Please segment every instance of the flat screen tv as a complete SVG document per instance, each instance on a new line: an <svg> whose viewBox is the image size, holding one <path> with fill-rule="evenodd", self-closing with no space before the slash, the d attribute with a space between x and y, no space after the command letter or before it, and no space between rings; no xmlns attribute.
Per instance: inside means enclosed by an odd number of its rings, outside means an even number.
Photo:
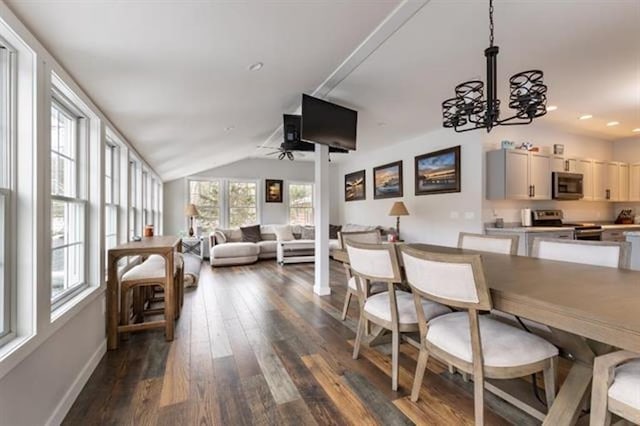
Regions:
<svg viewBox="0 0 640 426"><path fill-rule="evenodd" d="M284 136L283 147L290 151L294 151L315 152L315 144L307 142L304 142L300 139L302 123L302 116L299 115L283 114L283 134ZM329 151L332 153L348 153L348 151L340 148L329 147Z"/></svg>
<svg viewBox="0 0 640 426"><path fill-rule="evenodd" d="M302 123L301 140L311 142L327 145L331 147L352 150L356 150L357 117L358 112L308 95L303 94L302 105Z"/></svg>

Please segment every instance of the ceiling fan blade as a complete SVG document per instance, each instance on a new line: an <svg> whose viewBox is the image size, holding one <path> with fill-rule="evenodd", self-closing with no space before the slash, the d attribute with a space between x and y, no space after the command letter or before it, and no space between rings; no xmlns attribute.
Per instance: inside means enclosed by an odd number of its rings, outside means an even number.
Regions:
<svg viewBox="0 0 640 426"><path fill-rule="evenodd" d="M284 158L286 154L283 152L278 156L278 160L280 160L284 159Z"/></svg>

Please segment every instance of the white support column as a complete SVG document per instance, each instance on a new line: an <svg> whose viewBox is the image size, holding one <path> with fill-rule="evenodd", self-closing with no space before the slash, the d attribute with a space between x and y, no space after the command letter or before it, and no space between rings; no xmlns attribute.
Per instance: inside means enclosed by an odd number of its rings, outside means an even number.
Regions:
<svg viewBox="0 0 640 426"><path fill-rule="evenodd" d="M329 284L329 173L329 150L327 145L316 144L315 155L315 182L314 201L316 238L315 243L315 275L314 292L319 295L329 295L331 291Z"/></svg>

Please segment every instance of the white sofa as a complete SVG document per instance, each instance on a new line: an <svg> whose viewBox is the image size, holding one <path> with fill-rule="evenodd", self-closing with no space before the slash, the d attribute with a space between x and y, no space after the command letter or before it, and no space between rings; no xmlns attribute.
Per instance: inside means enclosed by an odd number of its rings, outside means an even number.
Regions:
<svg viewBox="0 0 640 426"><path fill-rule="evenodd" d="M241 265L253 263L261 259L275 259L277 255L277 239L273 227L282 225L261 225L261 235L262 241L255 243L242 241L242 234L239 228L227 229L219 228L209 235L209 246L210 264L214 266ZM341 231L346 232L352 232L372 230L378 227L371 226L348 224L343 226ZM299 239L301 233L302 226L292 225L292 231L294 235L299 241L304 241L313 242L313 240L305 240ZM341 249L339 239L330 239L329 243L331 252L335 249ZM219 241L216 237L216 232L221 232L225 235L226 241Z"/></svg>

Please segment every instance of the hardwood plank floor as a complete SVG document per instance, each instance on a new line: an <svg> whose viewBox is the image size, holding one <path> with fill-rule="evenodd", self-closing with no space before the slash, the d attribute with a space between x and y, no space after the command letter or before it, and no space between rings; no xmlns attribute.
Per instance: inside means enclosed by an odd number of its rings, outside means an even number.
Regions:
<svg viewBox="0 0 640 426"><path fill-rule="evenodd" d="M63 425L111 424L116 425L315 425L377 424L386 425L425 424L435 425L473 424L472 388L457 377L450 375L445 365L430 359L419 402L413 404L409 397L418 350L404 343L401 348L400 389L396 392L391 390L389 347L364 348L358 361L351 358L358 312L357 300L352 300L347 321L340 320L346 287L343 265L331 262L331 295L322 297L313 294L313 264L279 266L272 260L246 266L215 268L203 263L199 286L186 291L183 313L177 324L175 341L166 344L162 330L133 333L118 349L105 355L69 412ZM538 424L532 418L486 393L486 424Z"/></svg>

